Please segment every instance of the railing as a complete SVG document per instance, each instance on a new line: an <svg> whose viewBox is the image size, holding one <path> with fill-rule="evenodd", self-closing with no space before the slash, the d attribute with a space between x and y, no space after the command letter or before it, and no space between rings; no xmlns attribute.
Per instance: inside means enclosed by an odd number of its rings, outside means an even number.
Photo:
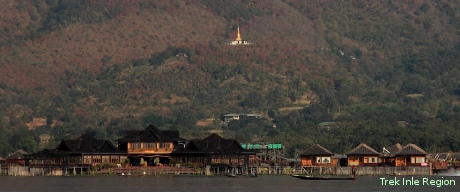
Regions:
<svg viewBox="0 0 460 192"><path fill-rule="evenodd" d="M149 166L143 167L139 166L123 167L119 166L99 167L98 169L94 169L89 166L76 166L68 165L64 167L35 167L9 166L7 171L2 167L3 174L14 175L47 175L72 174L72 170L79 169L80 173L78 174L122 174L143 175L185 174L205 174L206 166ZM238 167L244 172L256 173L262 175L288 175L297 174L320 175L351 175L351 171L352 167L332 167L310 166L295 167L287 166L250 166L248 167ZM430 175L432 171L429 166L423 167L418 166L396 167L361 166L356 167L357 175Z"/></svg>
<svg viewBox="0 0 460 192"><path fill-rule="evenodd" d="M415 166L397 167L390 167L368 166L356 166L357 171L356 175L430 175L431 173L430 167L426 166L426 167ZM351 171L352 167L333 167L311 166L304 166L300 168L300 174L324 175L351 175Z"/></svg>
<svg viewBox="0 0 460 192"><path fill-rule="evenodd" d="M158 148L156 149L128 149L128 153L145 153L152 154L150 153L157 154L161 154L168 153L168 154L172 152L174 150L171 148L164 149L162 148Z"/></svg>

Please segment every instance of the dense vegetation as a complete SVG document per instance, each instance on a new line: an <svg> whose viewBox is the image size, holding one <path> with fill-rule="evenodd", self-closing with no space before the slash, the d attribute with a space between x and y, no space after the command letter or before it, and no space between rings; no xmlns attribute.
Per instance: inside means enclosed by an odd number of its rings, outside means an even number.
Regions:
<svg viewBox="0 0 460 192"><path fill-rule="evenodd" d="M460 151L460 75L458 59L460 54L460 4L456 1L335 1L331 2L290 0L258 1L249 0L233 1L206 0L160 1L102 1L82 0L8 1L0 12L0 68L2 72L0 81L0 156L6 156L17 148L32 152L45 148L55 147L60 140L78 136L85 132L114 141L128 129L143 129L151 122L162 129L179 130L184 138L202 138L212 132L219 132L228 138L236 138L242 142L274 142L285 144L288 155L292 157L317 142L334 152L343 153L364 142L377 150L398 143L415 143L429 152ZM221 127L220 120L225 113L255 113L263 115L262 119L243 119ZM249 46L228 46L225 42L235 37L237 25L245 38L255 44ZM329 130L317 127L320 122L335 122L337 127ZM45 143L38 137L44 134L52 135L51 143ZM29 124L38 118L44 119L44 123L34 126ZM205 124L198 123L210 118Z"/></svg>

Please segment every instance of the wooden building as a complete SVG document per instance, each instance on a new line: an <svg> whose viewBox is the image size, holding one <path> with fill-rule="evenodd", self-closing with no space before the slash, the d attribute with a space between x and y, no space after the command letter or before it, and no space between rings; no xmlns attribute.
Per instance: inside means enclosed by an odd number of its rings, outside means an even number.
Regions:
<svg viewBox="0 0 460 192"><path fill-rule="evenodd" d="M185 146L186 140L179 137L179 131L161 131L153 125L149 125L145 130L141 131L125 131L125 134L123 138L117 140L118 142L118 149L128 152L128 157L131 165L138 166L156 166L166 164L170 164L171 154L175 149Z"/></svg>
<svg viewBox="0 0 460 192"><path fill-rule="evenodd" d="M109 140L99 140L88 134L84 134L76 139L68 140L62 140L58 146L53 150L46 149L40 152L29 155L26 155L26 165L32 168L38 168L61 169L65 172L69 169L73 168L83 172L98 165L120 165L126 162L127 155L125 151L118 150Z"/></svg>
<svg viewBox="0 0 460 192"><path fill-rule="evenodd" d="M395 156L395 166L427 166L427 158L426 158L428 153L416 145L411 143L409 143L400 150L399 151L395 153L394 158Z"/></svg>
<svg viewBox="0 0 460 192"><path fill-rule="evenodd" d="M97 139L86 133L76 139L68 140L62 140L58 146L53 150L48 150L46 149L40 152L28 156L30 166L46 165L50 164L76 166L74 165L93 166L100 164L120 164L125 162L127 156L126 152L117 149L110 141Z"/></svg>
<svg viewBox="0 0 460 192"><path fill-rule="evenodd" d="M304 151L300 154L301 164L301 166L337 166L338 164L338 158L332 158L334 154L325 148L318 144L315 144L310 147Z"/></svg>
<svg viewBox="0 0 460 192"><path fill-rule="evenodd" d="M364 143L362 143L347 153L348 165L349 166L378 166L380 158L379 159L380 153L370 147Z"/></svg>
<svg viewBox="0 0 460 192"><path fill-rule="evenodd" d="M256 163L256 153L249 150L243 149L240 143L233 139L226 139L214 133L203 139L192 139L183 150L176 150L171 154L176 164L200 166L209 166L214 169L215 173L226 171L230 168L233 168L239 170L238 172L242 172L247 171L247 167Z"/></svg>
<svg viewBox="0 0 460 192"><path fill-rule="evenodd" d="M25 155L29 154L28 153L21 149L20 149L11 154L7 157L5 159L5 163L8 165L15 165L24 166L26 164L25 161Z"/></svg>
<svg viewBox="0 0 460 192"><path fill-rule="evenodd" d="M400 151L403 147L400 143L396 143L396 144L387 148L383 148L382 156L381 157L382 161L382 165L387 166L395 166L396 162L395 164L396 159L395 158L395 154Z"/></svg>

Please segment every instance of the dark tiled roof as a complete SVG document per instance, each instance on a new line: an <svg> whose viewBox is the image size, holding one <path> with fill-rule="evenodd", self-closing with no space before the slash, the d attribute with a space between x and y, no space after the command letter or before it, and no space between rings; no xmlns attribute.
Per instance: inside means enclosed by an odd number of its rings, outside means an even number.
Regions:
<svg viewBox="0 0 460 192"><path fill-rule="evenodd" d="M24 156L28 154L27 152L26 152L21 149L19 150L18 150L12 154L5 158L8 159L24 159Z"/></svg>
<svg viewBox="0 0 460 192"><path fill-rule="evenodd" d="M333 153L328 150L320 145L318 144L314 144L316 145L313 145L301 153L300 156L308 156L325 155L333 155Z"/></svg>
<svg viewBox="0 0 460 192"><path fill-rule="evenodd" d="M400 143L396 143L396 144L392 146L387 149L390 153L390 155L393 155L400 151L403 147L402 146Z"/></svg>
<svg viewBox="0 0 460 192"><path fill-rule="evenodd" d="M187 141L184 139L179 137L179 131L161 131L153 125L149 125L145 130L141 131L127 131L125 132L125 136L122 138L117 140L117 141L122 142L170 142L183 141Z"/></svg>
<svg viewBox="0 0 460 192"><path fill-rule="evenodd" d="M140 134L144 131L138 130L128 130L124 131L124 137L135 137L135 136Z"/></svg>
<svg viewBox="0 0 460 192"><path fill-rule="evenodd" d="M376 151L364 143L362 143L355 148L346 154L349 155L379 155L380 153Z"/></svg>
<svg viewBox="0 0 460 192"><path fill-rule="evenodd" d="M61 142L55 150L57 152L80 153L126 153L124 152L119 150L110 142L106 140L99 140L95 138L88 134L85 134L74 140L65 140L61 141Z"/></svg>
<svg viewBox="0 0 460 192"><path fill-rule="evenodd" d="M199 152L203 152L224 153L237 153L245 151L237 141L233 139L225 139L214 133L209 136L203 139L194 139L190 141L185 150L185 152L190 152L194 151Z"/></svg>
<svg viewBox="0 0 460 192"><path fill-rule="evenodd" d="M409 144L408 144L398 152L394 154L399 156L410 155L425 155L429 154L422 149L416 145L411 143Z"/></svg>

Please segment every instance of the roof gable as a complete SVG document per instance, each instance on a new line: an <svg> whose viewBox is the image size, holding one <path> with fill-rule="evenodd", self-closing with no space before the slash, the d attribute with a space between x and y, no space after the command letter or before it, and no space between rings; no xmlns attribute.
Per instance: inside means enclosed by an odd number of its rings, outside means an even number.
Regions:
<svg viewBox="0 0 460 192"><path fill-rule="evenodd" d="M376 151L364 143L359 144L357 147L353 149L349 152L348 151L347 155L379 155L380 153Z"/></svg>
<svg viewBox="0 0 460 192"><path fill-rule="evenodd" d="M159 130L158 129L158 128L150 124L145 130L140 133L140 137L143 139L148 140L153 140L158 141L162 139L163 137L163 136Z"/></svg>
<svg viewBox="0 0 460 192"><path fill-rule="evenodd" d="M19 150L18 150L13 153L4 159L24 159L24 155L27 155L28 153L21 149Z"/></svg>
<svg viewBox="0 0 460 192"><path fill-rule="evenodd" d="M179 137L179 131L161 131L156 127L155 126L150 124L145 130L141 131L125 131L125 135L124 137L117 140L117 141L122 142L170 142L183 141L187 141L184 139Z"/></svg>
<svg viewBox="0 0 460 192"><path fill-rule="evenodd" d="M55 151L60 152L86 153L118 153L122 152L120 151L110 142L106 140L99 140L88 134L85 134L74 140L65 140L61 141L61 142L55 150Z"/></svg>
<svg viewBox="0 0 460 192"><path fill-rule="evenodd" d="M303 156L307 156L324 155L333 155L333 153L328 150L320 145L318 144L314 144L316 145L313 145L304 151L299 155Z"/></svg>
<svg viewBox="0 0 460 192"><path fill-rule="evenodd" d="M392 154L396 154L398 152L403 148L401 144L400 143L396 143L396 144L392 146L387 149L390 153L390 155Z"/></svg>
<svg viewBox="0 0 460 192"><path fill-rule="evenodd" d="M394 154L399 156L406 155L425 155L429 154L422 149L416 145L411 143L410 143L406 145L406 146L396 153Z"/></svg>
<svg viewBox="0 0 460 192"><path fill-rule="evenodd" d="M222 152L226 151L239 152L243 151L243 149L239 143L236 140L232 139L225 139L214 133L203 139L197 139L191 140L189 144L186 148L187 151L193 151L214 152Z"/></svg>

